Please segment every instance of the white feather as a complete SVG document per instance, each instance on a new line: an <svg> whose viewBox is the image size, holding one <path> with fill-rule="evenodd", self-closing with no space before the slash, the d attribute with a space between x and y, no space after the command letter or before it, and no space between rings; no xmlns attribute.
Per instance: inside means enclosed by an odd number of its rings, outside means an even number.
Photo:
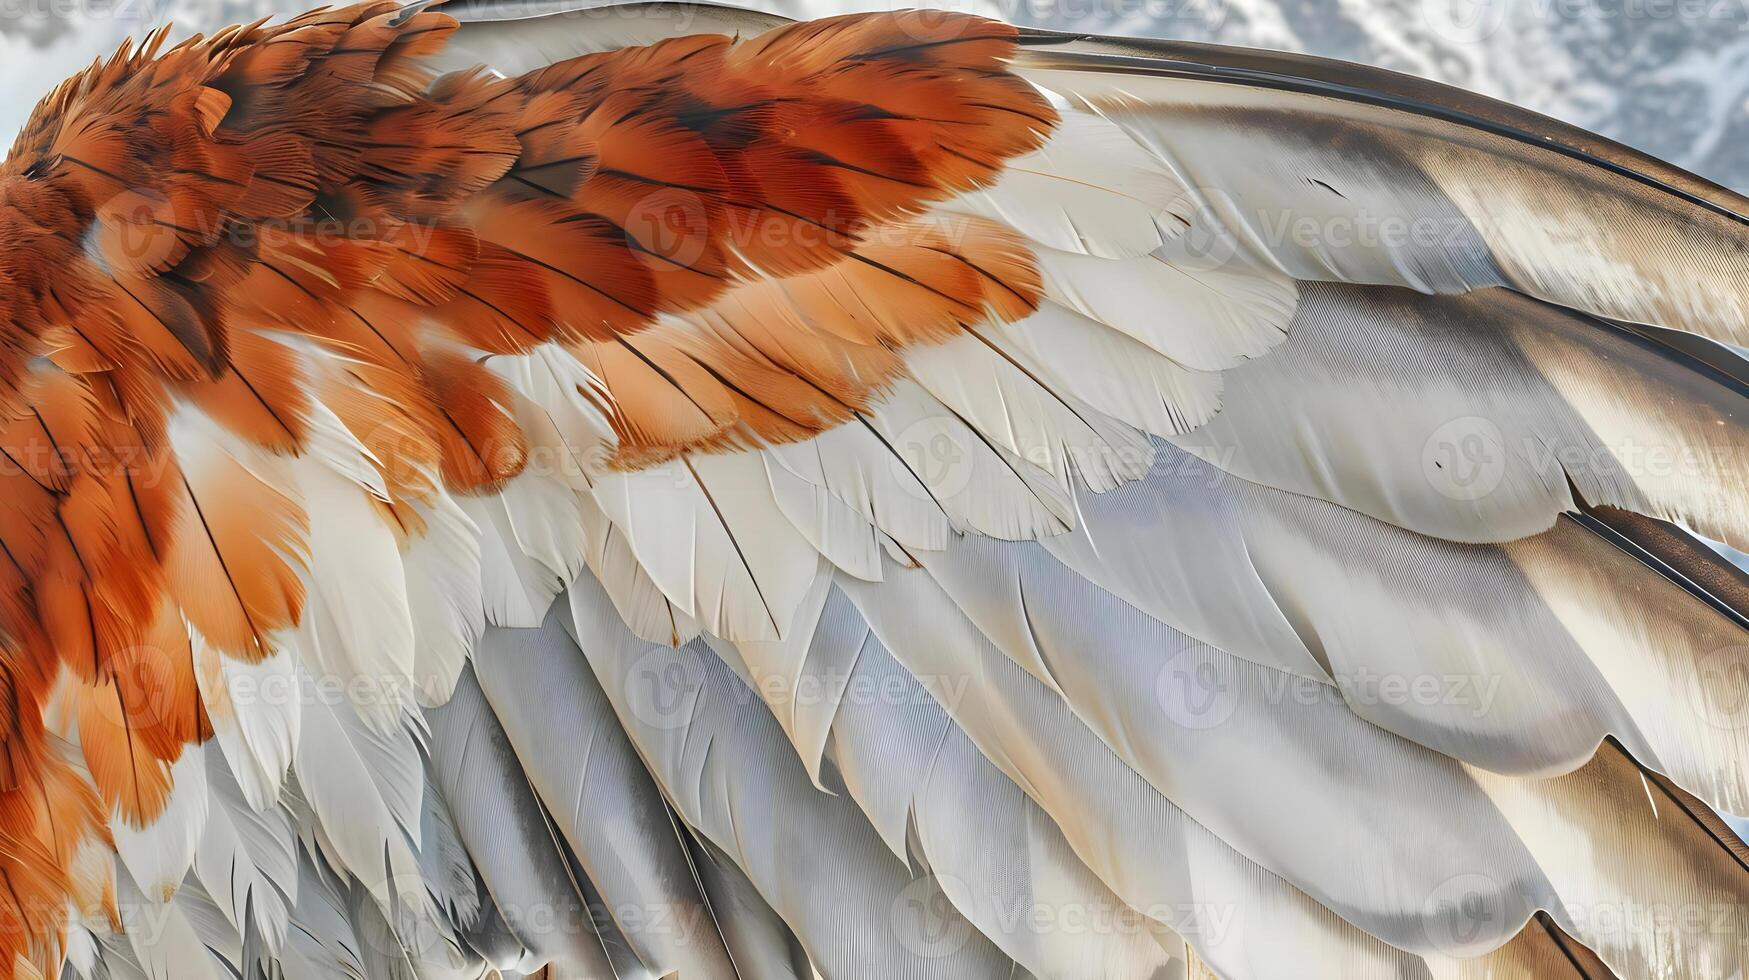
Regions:
<svg viewBox="0 0 1749 980"><path fill-rule="evenodd" d="M191 632L196 681L219 748L250 806L259 812L274 805L294 756L301 726L301 699L298 694L296 650L281 648L254 664L225 656L206 642L197 632Z"/></svg>
<svg viewBox="0 0 1749 980"><path fill-rule="evenodd" d="M317 695L306 700L303 730L294 762L299 784L331 854L366 890L398 930L418 928L420 923L436 923L437 913L428 894L406 827L418 825L417 799L387 798L382 783L387 780L392 794L396 786L391 769L380 775L377 770L386 757L372 751L371 743L356 743L353 738L367 730L351 716L350 698L334 705L334 698Z"/></svg>
<svg viewBox="0 0 1749 980"><path fill-rule="evenodd" d="M610 596L625 623L639 637L656 642L683 643L697 635L700 629L692 618L678 609L656 586L631 550L624 536L602 511L592 496L580 498L582 528L589 542L586 560L590 570Z"/></svg>
<svg viewBox="0 0 1749 980"><path fill-rule="evenodd" d="M494 625L526 627L539 622L564 583L557 575L521 550L502 504L495 499L464 497L455 501L476 526L480 541L482 587L486 622Z"/></svg>
<svg viewBox="0 0 1749 980"><path fill-rule="evenodd" d="M519 395L514 414L530 445L526 471L557 479L577 489L587 489L598 475L605 472L618 440L600 406L609 396L602 383L579 360L557 344L541 344L525 355L492 357L486 363L491 370L507 381Z"/></svg>
<svg viewBox="0 0 1749 980"><path fill-rule="evenodd" d="M982 753L1053 817L1078 855L1123 901L1181 934L1220 976L1299 977L1308 963L1341 962L1343 977L1388 980L1419 970L1415 959L1354 928L1249 860L1191 818L1127 766L1074 716L1067 703L989 644L923 573L889 568L886 582L877 586L848 581L839 583L868 619L885 647L917 678L971 678L975 685L947 707Z"/></svg>
<svg viewBox="0 0 1749 980"><path fill-rule="evenodd" d="M163 810L151 824L143 828L134 828L128 820L114 818L109 822L118 855L143 894L154 902L169 902L191 866L208 820L210 807L204 746L187 745L168 770L172 784L169 798Z"/></svg>
<svg viewBox="0 0 1749 980"><path fill-rule="evenodd" d="M276 805L258 814L248 803L220 753L208 752L207 761L211 798L209 818L192 866L195 874L234 930L243 932L246 924L260 937L268 954L276 953L284 943L297 884L295 841L288 813Z"/></svg>
<svg viewBox="0 0 1749 980"><path fill-rule="evenodd" d="M873 524L832 494L825 486L808 482L774 459L769 452L762 456L775 503L783 513L810 544L837 567L848 573L867 579L877 579L880 574L880 549Z"/></svg>
<svg viewBox="0 0 1749 980"><path fill-rule="evenodd" d="M1049 474L1067 492L1078 478L1096 492L1103 492L1140 478L1152 467L1154 452L1150 440L1133 428L1099 412L1068 393L1051 388L975 327L969 336L907 352L906 363L912 377L947 408L1009 454Z"/></svg>
<svg viewBox="0 0 1749 980"><path fill-rule="evenodd" d="M954 528L947 512L929 491L929 484L912 468L903 453L883 442L882 431L860 419L798 443L768 447L764 451L768 459L806 483L824 490L865 520L912 550L935 550L945 546ZM790 488L782 490L787 500Z"/></svg>
<svg viewBox="0 0 1749 980"><path fill-rule="evenodd" d="M776 638L792 617L812 581L817 553L777 507L761 460L751 455L691 455L634 473L613 473L600 479L593 494L605 514L623 534L631 550L650 577L679 610L696 619L706 630L728 638Z"/></svg>
<svg viewBox="0 0 1749 980"><path fill-rule="evenodd" d="M1068 492L1047 473L994 443L913 381L895 385L868 422L879 438L872 445L861 441L857 447L871 457L859 462L860 470L880 486L896 482L903 492L920 494L922 502L940 508L956 528L1007 539L1029 539L1061 533L1073 526L1075 520ZM882 527L880 513L865 514ZM869 500L874 496L866 492L850 496Z"/></svg>
<svg viewBox="0 0 1749 980"><path fill-rule="evenodd" d="M422 706L445 703L468 656L485 626L480 530L448 494L438 490L428 506L414 505L427 526L424 534L408 544L403 556L408 607L414 632L414 679Z"/></svg>
<svg viewBox="0 0 1749 980"><path fill-rule="evenodd" d="M1234 264L1203 268L1159 253L1123 260L1109 260L1040 248L1037 259L1048 299L1122 332L1190 369L1221 370L1265 353L1283 340L1297 300L1294 280L1273 271L1257 270Z"/></svg>
<svg viewBox="0 0 1749 980"><path fill-rule="evenodd" d="M731 669L700 641L680 649L641 642L624 630L606 596L592 580L581 579L570 594L575 633L629 737L685 821L731 857L799 937L822 975L962 979L1010 977L1014 965L951 912L942 923L961 941L924 949L889 926L908 900L926 903L940 895L930 875L914 876L889 852L849 799L820 792L809 781L771 714L745 702L752 697ZM687 701L687 712L653 715L640 705L640 681L647 676L660 677Z"/></svg>
<svg viewBox="0 0 1749 980"><path fill-rule="evenodd" d="M1015 323L982 327L980 333L1054 389L1071 395L1097 410L1151 434L1165 436L1189 431L1203 425L1221 409L1224 382L1222 373L1188 369L1133 338L1057 304L1045 302L1035 314Z"/></svg>
<svg viewBox="0 0 1749 980"><path fill-rule="evenodd" d="M310 576L297 647L309 672L323 682L338 682L349 692L353 709L379 731L395 731L414 707L415 640L405 572L397 540L377 502L385 492L364 447L336 421L322 428L323 438L311 440L318 449L297 462L295 475L308 511L319 516L310 527Z"/></svg>
<svg viewBox="0 0 1749 980"><path fill-rule="evenodd" d="M1109 258L1125 258L1148 254L1183 230L1187 204L1184 189L1168 169L1117 126L1092 113L1068 108L1045 146L1007 162L994 185L954 198L944 207L1000 220L1036 241L1052 248Z"/></svg>
<svg viewBox="0 0 1749 980"><path fill-rule="evenodd" d="M139 966L147 980L225 980L231 975L204 943L183 911L173 902L155 900L125 873L117 875L117 898L119 906L127 911L123 918L125 934Z"/></svg>

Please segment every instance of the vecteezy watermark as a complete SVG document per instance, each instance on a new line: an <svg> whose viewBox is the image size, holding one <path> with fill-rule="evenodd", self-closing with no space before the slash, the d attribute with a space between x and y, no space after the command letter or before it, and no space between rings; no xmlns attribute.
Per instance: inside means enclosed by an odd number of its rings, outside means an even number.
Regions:
<svg viewBox="0 0 1749 980"><path fill-rule="evenodd" d="M1230 719L1238 704L1237 681L1222 666L1211 661L1206 654L1193 648L1182 651L1168 660L1155 677L1155 695L1167 717L1182 728L1197 730L1215 728Z"/></svg>
<svg viewBox="0 0 1749 980"><path fill-rule="evenodd" d="M963 950L973 937L974 929L943 891L934 876L926 874L914 879L901 890L889 907L889 924L895 938L903 948L924 959L935 960L952 956Z"/></svg>
<svg viewBox="0 0 1749 980"><path fill-rule="evenodd" d="M403 674L338 673L299 670L277 673L227 672L222 681L233 706L242 712L252 708L322 705L331 708L351 708L355 710L417 711L420 703L418 678Z"/></svg>
<svg viewBox="0 0 1749 980"><path fill-rule="evenodd" d="M1430 944L1439 951L1455 957L1468 957L1493 948L1504 942L1517 927L1508 917L1505 896L1499 883L1481 873L1465 873L1450 877L1431 890L1422 903L1423 927Z"/></svg>
<svg viewBox="0 0 1749 980"><path fill-rule="evenodd" d="M1182 729L1209 730L1230 720L1242 701L1256 705L1311 707L1321 705L1346 707L1447 708L1460 710L1478 719L1490 713L1499 693L1502 675L1487 673L1406 673L1375 670L1364 665L1333 673L1332 682L1279 670L1258 668L1243 674L1235 664L1221 662L1208 652L1192 646L1167 660L1155 677L1155 696L1164 714Z"/></svg>
<svg viewBox="0 0 1749 980"><path fill-rule="evenodd" d="M1740 949L1749 948L1749 906L1730 901L1656 902L1639 901L1624 895L1620 901L1589 903L1569 902L1562 907L1566 920L1586 936L1618 939L1632 937L1658 937L1662 940L1678 937L1714 937Z"/></svg>
<svg viewBox="0 0 1749 980"><path fill-rule="evenodd" d="M622 902L586 905L579 901L528 903L500 903L497 909L515 934L531 938L565 935L595 936L596 922L607 918L627 937L662 937L662 945L685 947L717 933L708 907L696 903L674 902L636 903Z"/></svg>
<svg viewBox="0 0 1749 980"><path fill-rule="evenodd" d="M1437 251L1464 252L1477 248L1478 234L1472 221L1460 213L1422 213L1377 208L1356 200L1328 210L1257 204L1235 198L1230 191L1217 187L1190 188L1163 210L1162 226L1182 226L1179 233L1159 253L1173 265L1191 271L1213 271L1251 261L1255 252L1333 254L1354 251L1370 254Z"/></svg>
<svg viewBox="0 0 1749 980"><path fill-rule="evenodd" d="M1715 481L1741 458L1741 447L1734 442L1665 444L1643 442L1627 435L1600 442L1563 441L1563 433L1534 430L1510 439L1494 419L1473 414L1442 422L1427 436L1421 447L1420 464L1426 483L1443 496L1458 501L1479 501L1496 492L1516 465L1543 482L1562 480L1562 474L1584 483L1620 484L1677 479L1700 481Z"/></svg>
<svg viewBox="0 0 1749 980"><path fill-rule="evenodd" d="M972 935L972 924L1002 945L1002 937L1089 936L1100 937L1153 936L1163 927L1218 945L1226 939L1238 908L1235 904L1200 902L1127 904L1108 895L1103 897L1090 894L1067 900L1044 899L1021 888L996 892L974 886L956 875L937 873L912 880L894 902L891 918L897 936L906 948L928 958L939 958L961 950Z"/></svg>
<svg viewBox="0 0 1749 980"><path fill-rule="evenodd" d="M1429 485L1442 495L1457 501L1477 501L1489 495L1499 486L1507 471L1507 456L1505 440L1498 426L1490 419L1478 416L1467 416L1444 423L1426 439L1421 456L1422 472Z"/></svg>
<svg viewBox="0 0 1749 980"><path fill-rule="evenodd" d="M1696 661L1688 678L1687 693L1691 708L1711 727L1728 730L1737 730L1749 726L1749 645L1732 645L1715 649Z"/></svg>
<svg viewBox="0 0 1749 980"><path fill-rule="evenodd" d="M910 496L944 502L979 490L974 482L982 465L989 465L995 479L1005 479L1011 465L1024 464L1041 476L1066 473L1109 473L1174 478L1210 489L1234 479L1229 471L1238 452L1238 446L1185 444L1196 451L1192 452L1152 443L1115 445L1099 440L1027 446L1017 452L987 439L957 416L943 415L915 419L896 433L882 436L888 451L890 477Z"/></svg>
<svg viewBox="0 0 1749 980"><path fill-rule="evenodd" d="M895 481L915 496L940 500L954 499L970 487L976 467L974 441L978 438L971 430L947 417L929 417L912 422L888 441L893 451L889 464Z"/></svg>
<svg viewBox="0 0 1749 980"><path fill-rule="evenodd" d="M704 695L704 680L701 670L680 660L683 652L654 646L638 658L623 676L622 689L625 702L632 717L650 728L666 731L686 727L693 720L696 702Z"/></svg>
<svg viewBox="0 0 1749 980"><path fill-rule="evenodd" d="M123 445L85 444L65 446L53 442L45 432L39 437L29 437L0 449L0 476L27 476L40 484L66 484L81 476L91 476L103 481L115 478L127 478L136 487L154 487L169 473L177 472L173 455L162 447L149 448L143 444Z"/></svg>
<svg viewBox="0 0 1749 980"><path fill-rule="evenodd" d="M755 674L738 684L708 685L702 668L685 662L673 649L656 646L639 657L625 675L621 686L630 712L639 722L659 730L675 730L691 722L699 697L727 698L736 710L752 707L765 710L758 704L804 706L838 705L902 707L934 703L951 712L963 703L972 678L968 675L908 674L862 675L838 669L793 677L777 673Z"/></svg>

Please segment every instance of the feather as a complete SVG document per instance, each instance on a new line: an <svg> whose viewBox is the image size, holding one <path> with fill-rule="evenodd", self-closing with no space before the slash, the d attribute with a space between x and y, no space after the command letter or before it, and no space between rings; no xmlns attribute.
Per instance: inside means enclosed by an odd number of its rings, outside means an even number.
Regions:
<svg viewBox="0 0 1749 980"><path fill-rule="evenodd" d="M1014 457L1051 475L1062 489L1071 490L1076 480L1101 493L1142 477L1153 465L1153 448L1147 437L1099 412L1065 392L1053 389L974 329L972 336L914 352L906 360L912 377L943 406Z"/></svg>
<svg viewBox="0 0 1749 980"><path fill-rule="evenodd" d="M1741 393L1630 336L1569 312L1499 289L1457 297L1429 297L1405 291L1319 285L1308 287L1289 342L1273 354L1227 373L1227 410L1203 429L1174 441L1245 479L1329 500L1421 533L1461 541L1506 541L1545 531L1558 512L1573 509L1575 491L1586 501L1685 522L1720 540L1739 540L1748 533L1737 464L1746 449Z"/></svg>
<svg viewBox="0 0 1749 980"><path fill-rule="evenodd" d="M481 912L481 901L476 882L476 870L466 845L461 839L447 801L428 784L421 793L421 825L418 851L428 891L458 934L474 926Z"/></svg>
<svg viewBox="0 0 1749 980"><path fill-rule="evenodd" d="M524 397L517 402L519 423L530 439L531 469L537 474L557 478L579 489L586 489L615 452L616 434L597 401L607 395L604 385L573 354L558 345L545 344L522 356L492 358L487 365Z"/></svg>
<svg viewBox="0 0 1749 980"><path fill-rule="evenodd" d="M1169 928L1123 903L1083 865L1051 818L975 748L942 707L961 693L938 683L932 690L902 667L868 630L848 598L834 589L826 603L842 653L832 659L854 665L844 684L852 692L880 691L880 697L852 696L841 700L832 723L834 759L849 791L880 828L888 845L902 855L907 833L912 833L948 900L982 933L1036 977L1166 976L1173 972L1168 946L1183 943Z"/></svg>
<svg viewBox="0 0 1749 980"><path fill-rule="evenodd" d="M268 810L278 798L286 774L292 763L301 727L302 704L298 692L296 652L283 648L253 664L223 655L196 633L192 637L197 679L204 708L211 719L218 748L250 806L257 811Z"/></svg>
<svg viewBox="0 0 1749 980"><path fill-rule="evenodd" d="M314 696L306 701L301 735L293 766L322 835L333 855L384 912L398 934L415 935L422 924L435 923L438 913L428 895L409 833L417 834L418 802L423 783L416 752L411 755L411 772L420 790L408 785L406 753L396 753L394 736L383 738L367 729L347 703L333 704L330 697Z"/></svg>
<svg viewBox="0 0 1749 980"><path fill-rule="evenodd" d="M1504 546L1466 546L1424 538L1320 501L1245 484L1196 459L1167 450L1164 465L1138 488L1078 499L1084 523L1078 533L1045 542L1045 548L1084 578L1161 622L1252 662L1294 674L1293 689L1336 696L1367 721L1480 767L1523 775L1565 771L1586 763L1603 737L1614 733L1638 755L1728 811L1745 805L1740 780L1741 732L1691 711L1701 680L1741 643L1741 627L1566 518L1542 535ZM1381 696L1380 681L1387 676L1423 689ZM1025 654L1035 675L1052 678L1049 668Z"/></svg>
<svg viewBox="0 0 1749 980"><path fill-rule="evenodd" d="M502 505L494 499L458 498L456 503L474 524L479 535L482 588L485 622L496 625L523 625L538 621L565 584L558 576L521 551Z"/></svg>
<svg viewBox="0 0 1749 980"><path fill-rule="evenodd" d="M1282 54L1053 35L959 14L884 12L798 24L747 12L635 6L602 19L550 0L411 6L372 1L167 47L159 37L98 64L44 101L0 171L0 502L0 830L9 908L46 911L0 937L0 975L150 978L796 977L1600 977L1740 974L1748 876L1726 812L1749 810L1748 736L1729 702L1749 614L1749 579L1727 562L1748 524L1741 459L1742 332L1745 199L1588 134L1424 82ZM1724 925L1694 930L1600 909L1724 909ZM1123 923L1103 932L1050 921L1071 909Z"/></svg>
<svg viewBox="0 0 1749 980"><path fill-rule="evenodd" d="M664 3L623 4L563 1L555 3L473 7L455 13L468 26L455 43L432 60L436 68L461 71L484 63L510 75L535 70L576 56L653 43L683 33L753 36L793 21L773 13L724 6L683 14ZM584 10L613 11L591 30L554 30L569 23L569 18Z"/></svg>
<svg viewBox="0 0 1749 980"><path fill-rule="evenodd" d="M873 526L877 526L909 549L934 550L944 546L953 528L947 509L930 491L931 482L944 482L929 445L918 440L903 448L887 443L883 430L864 418L853 424L834 429L801 443L766 448L766 457L795 477L827 493ZM780 505L792 498L793 488L772 480ZM925 464L921 471L914 467L914 460Z"/></svg>
<svg viewBox="0 0 1749 980"><path fill-rule="evenodd" d="M323 683L345 685L354 710L381 733L397 729L414 705L415 636L399 544L375 501L385 494L379 478L365 463L369 452L336 421L320 431L326 438L312 443L320 451L296 464L297 482L307 507L324 517L312 527L310 540L311 588L307 613L299 625L296 647L311 675Z"/></svg>
<svg viewBox="0 0 1749 980"><path fill-rule="evenodd" d="M983 639L923 572L889 569L887 581L877 588L850 582L841 583L885 646L916 677L979 678L981 682L953 704L951 715L984 754L1053 817L1079 856L1130 907L1143 910L1184 937L1202 959L1224 974L1267 977L1299 975L1306 962L1339 963L1342 976L1394 977L1418 973L1416 960L1355 928L1273 874L1253 863L1180 809L1122 761L1077 718L1061 698Z"/></svg>
<svg viewBox="0 0 1749 980"><path fill-rule="evenodd" d="M767 453L764 457L765 468L774 501L787 519L815 550L837 567L850 574L866 578L878 578L880 572L879 547L873 525L861 515L837 498L823 485L803 479ZM611 581L597 571L596 576L612 594ZM638 631L634 626L634 633L649 640L657 638ZM634 618L626 617L629 625Z"/></svg>
<svg viewBox="0 0 1749 980"><path fill-rule="evenodd" d="M1265 353L1284 340L1297 301L1294 281L1278 273L1232 265L1207 268L1161 253L1120 261L1040 249L1039 261L1047 299L1128 335L1179 364L1194 370L1221 370Z"/></svg>
<svg viewBox="0 0 1749 980"><path fill-rule="evenodd" d="M251 931L260 937L265 953L273 955L284 946L297 886L295 839L288 814L276 805L260 813L253 809L227 766L223 754L209 749L205 754L211 803L205 832L193 860L193 872L235 933L242 935Z"/></svg>
<svg viewBox="0 0 1749 980"><path fill-rule="evenodd" d="M1067 493L1043 470L994 443L963 418L912 382L893 390L868 422L877 438L879 455L862 463L865 472L877 466L903 471L901 486L942 510L956 527L1006 539L1032 538L1060 533L1073 526L1074 519ZM869 490L847 490L848 502L869 499ZM875 514L869 518L880 526Z"/></svg>
<svg viewBox="0 0 1749 980"><path fill-rule="evenodd" d="M1637 780L1599 758L1573 778L1516 778L1451 764L1450 758L1374 733L1339 698L1318 696L1318 687L1291 687L1253 702L1258 668L1190 646L1052 561L1027 561L1021 553L1039 546L969 541L927 561L933 575L997 645L1043 665L1069 704L1118 754L1216 833L1359 925L1405 949L1472 956L1506 942L1536 907L1620 970L1657 943L1649 923L1610 929L1573 915L1573 909L1658 895L1660 901L1686 901L1696 894L1717 902L1749 884L1736 860L1697 827L1697 851L1677 860L1664 860L1612 843ZM1471 873L1493 926L1457 943L1448 923L1425 917L1409 935L1385 924L1403 911L1367 911L1327 889L1341 887L1342 869L1296 870L1311 850L1279 851L1290 830L1280 826L1254 837L1239 825L1254 816L1292 812L1294 827L1320 826L1317 839L1327 845L1343 834L1390 826L1394 807L1428 809L1401 818L1420 835L1435 834L1446 842L1434 852L1413 849L1395 857L1390 840L1336 847L1337 852L1369 862L1353 895L1376 895L1380 879L1399 875L1398 894L1436 895L1454 878ZM1367 780L1388 773L1397 791L1372 788L1334 794L1291 791L1292 775L1268 771L1300 751L1346 760L1341 768L1305 760L1295 769L1318 772L1321 787L1334 778ZM1690 970L1734 956L1728 946L1701 942L1657 956ZM1406 698L1384 685L1368 693L1344 673L1342 692L1360 713L1371 698L1387 706L1426 698ZM1367 800L1365 815L1321 817L1319 809L1285 800L1317 795L1324 806L1340 800ZM1567 843L1576 832L1596 841L1581 870L1567 863ZM1221 780L1220 774L1243 769L1258 775L1255 781ZM1200 741L1227 760L1198 759ZM1146 649L1157 652L1126 667L1126 658ZM1448 685L1438 696L1447 704L1460 700ZM1226 800L1204 810L1205 792ZM1380 667L1378 678L1406 677ZM1432 858L1423 878L1415 865ZM1257 722L1282 734L1262 735ZM1250 746L1274 747L1255 757Z"/></svg>
<svg viewBox="0 0 1749 980"><path fill-rule="evenodd" d="M301 614L309 530L308 511L284 462L239 444L214 424L192 413L178 414L170 432L181 469L170 489L178 504L173 526L149 529L153 539L172 542L165 560L168 584L192 627L221 649L253 660L274 631L292 626Z"/></svg>
<svg viewBox="0 0 1749 980"><path fill-rule="evenodd" d="M1221 409L1225 374L1188 369L1127 335L1053 303L1045 303L1035 314L1019 322L985 329L980 334L1052 389L1074 396L1099 411L1148 433L1167 436L1199 429Z"/></svg>
<svg viewBox="0 0 1749 980"><path fill-rule="evenodd" d="M143 975L150 980L220 980L230 973L201 940L189 918L175 902L155 900L139 889L128 874L118 872L118 899L123 907L137 912L139 916L150 915L154 921L150 922L137 918L126 928L126 937Z"/></svg>
<svg viewBox="0 0 1749 980"><path fill-rule="evenodd" d="M602 477L594 492L595 499L653 581L676 607L708 630L727 637L776 637L792 616L811 580L816 553L777 507L760 461L748 456L691 456L634 474L615 473Z"/></svg>
<svg viewBox="0 0 1749 980"><path fill-rule="evenodd" d="M172 903L186 920L194 933L214 958L225 968L239 972L244 968L242 935L229 920L226 914L198 880L188 880L180 887Z"/></svg>
<svg viewBox="0 0 1749 980"><path fill-rule="evenodd" d="M1218 67L1231 53L1199 48L1211 64L1184 77L1138 76L1083 70L1098 64L1097 41L1078 50L1041 52L1022 61L1022 74L1048 89L1092 107L1154 149L1198 196L1196 210L1231 231L1211 230L1208 252L1217 261L1245 251L1296 278L1392 284L1440 294L1506 284L1539 298L1602 316L1687 330L1727 342L1742 343L1743 261L1727 243L1741 235L1742 200L1719 190L1721 208L1696 207L1681 187L1700 183L1683 174L1669 184L1632 175L1675 170L1523 113L1488 128L1438 114L1439 102L1457 103L1474 120L1474 98L1430 85L1396 106L1336 97L1330 66L1280 59L1269 69L1310 81L1303 89L1266 88ZM1341 80L1391 90L1401 85L1375 71Z"/></svg>
<svg viewBox="0 0 1749 980"><path fill-rule="evenodd" d="M951 208L999 220L1049 248L1113 259L1131 258L1151 253L1184 230L1188 200L1187 193L1168 169L1119 127L1091 112L1064 111L1058 128L1045 146L1010 162L997 182L989 187L954 198Z"/></svg>
<svg viewBox="0 0 1749 980"><path fill-rule="evenodd" d="M407 544L402 554L408 607L414 635L414 680L422 706L430 707L447 701L468 656L485 626L480 532L459 505L446 494L438 494L430 507L421 511L426 533Z"/></svg>
<svg viewBox="0 0 1749 980"><path fill-rule="evenodd" d="M118 854L136 888L156 903L169 903L192 865L206 826L211 808L204 747L188 745L169 767L170 796L163 810L150 825L138 828L123 820L112 820L110 827Z"/></svg>
<svg viewBox="0 0 1749 980"><path fill-rule="evenodd" d="M682 612L658 589L632 552L623 534L603 513L592 497L579 498L583 530L589 542L586 561L591 571L607 590L628 626L638 635L656 642L681 642L698 634L698 627L691 617Z"/></svg>
<svg viewBox="0 0 1749 980"><path fill-rule="evenodd" d="M560 634L555 642L543 631L489 630L475 659L480 685L534 790L626 942L654 976L695 971L714 976L733 976L729 955L713 925L676 826L670 822L667 804L633 749L586 661ZM652 690L652 709L669 713L678 709ZM550 751L554 743L569 747L562 757ZM532 702L547 706L538 714L527 709Z"/></svg>
<svg viewBox="0 0 1749 980"><path fill-rule="evenodd" d="M559 845L554 825L542 808L505 733L470 669L464 669L451 701L425 713L431 729L430 755L434 786L453 812L456 828L495 907L505 916L505 930L542 963L557 962L590 975L614 975ZM537 911L546 921L536 921Z"/></svg>
<svg viewBox="0 0 1749 980"><path fill-rule="evenodd" d="M833 714L844 692L842 685L854 660L847 661L849 644L822 644L823 616L833 576L821 570L781 641L744 640L733 644L706 636L705 641L737 673L746 688L762 698L793 746L811 780L821 790L821 766Z"/></svg>
<svg viewBox="0 0 1749 980"><path fill-rule="evenodd" d="M928 946L882 930L857 929L853 923L883 922L908 900L927 904L940 894L930 875L913 879L847 799L821 793L812 786L770 714L745 705L751 694L728 667L700 642L678 649L637 641L618 621L609 600L593 582L583 578L570 593L575 632L627 732L686 822L732 857L803 943L820 972L828 976L965 977L1008 975L1014 965L950 912L944 923L955 940L944 947ZM571 645L557 617L524 644ZM652 713L652 705L684 704L682 711ZM798 850L784 842L799 839L816 841L816 846Z"/></svg>
<svg viewBox="0 0 1749 980"><path fill-rule="evenodd" d="M733 860L695 835L687 835L685 839L702 887L737 968L743 975L753 973L776 980L806 980L813 976L813 968L802 945Z"/></svg>
<svg viewBox="0 0 1749 980"><path fill-rule="evenodd" d="M289 977L347 980L364 980L368 975L360 958L364 945L355 934L346 914L344 901L335 890L332 877L317 868L314 857L301 849L298 856L298 877L297 898L292 917L302 926L289 932L287 945L281 954L281 964Z"/></svg>

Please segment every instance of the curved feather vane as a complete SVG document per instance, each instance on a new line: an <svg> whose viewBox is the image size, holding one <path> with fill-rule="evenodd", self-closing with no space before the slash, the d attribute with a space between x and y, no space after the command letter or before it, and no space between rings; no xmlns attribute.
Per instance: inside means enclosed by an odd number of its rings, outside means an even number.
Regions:
<svg viewBox="0 0 1749 980"><path fill-rule="evenodd" d="M1741 976L1749 926L1749 851L1731 829L1749 809L1749 576L1727 559L1749 549L1748 200L1589 134L1418 80L1282 54L1023 31L980 17L909 10L798 23L737 8L377 0L169 45L161 34L93 66L44 100L0 170L0 868L0 978L796 978L1645 978Z"/></svg>

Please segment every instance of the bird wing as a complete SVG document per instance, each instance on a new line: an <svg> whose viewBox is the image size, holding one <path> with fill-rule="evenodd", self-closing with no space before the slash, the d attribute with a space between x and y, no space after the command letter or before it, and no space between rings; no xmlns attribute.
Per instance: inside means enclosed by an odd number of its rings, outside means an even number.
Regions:
<svg viewBox="0 0 1749 980"><path fill-rule="evenodd" d="M1745 371L1749 202L1656 160L1511 107L1386 72L1273 53L1025 31L973 16L912 10L801 23L722 6L370 3L118 52L45 99L0 172L0 645L1 955L15 977L569 977L1719 977L1742 972L1749 854L1721 814L1749 812L1749 580L1729 558L1749 543Z"/></svg>

